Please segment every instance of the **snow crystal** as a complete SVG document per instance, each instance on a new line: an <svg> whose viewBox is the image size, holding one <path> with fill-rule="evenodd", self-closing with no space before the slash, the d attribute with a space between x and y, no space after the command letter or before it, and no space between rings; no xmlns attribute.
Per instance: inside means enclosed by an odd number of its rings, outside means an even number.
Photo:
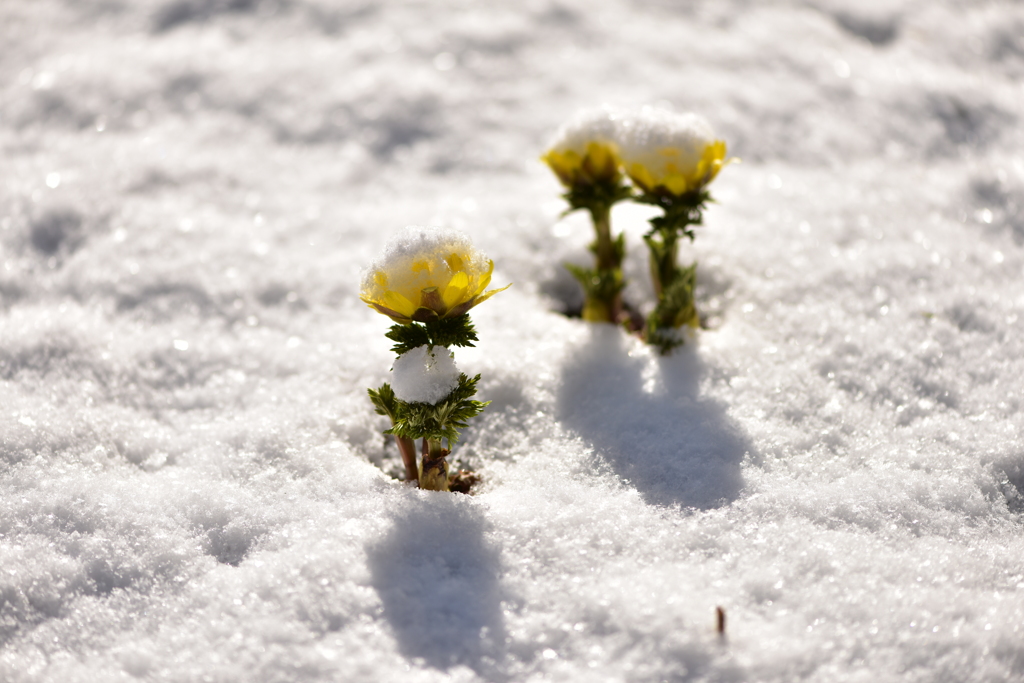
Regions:
<svg viewBox="0 0 1024 683"><path fill-rule="evenodd" d="M392 368L393 376L391 383L397 397L403 401L435 404L444 399L459 383L460 372L454 361L452 353L445 347L430 347L423 345L408 351L397 358Z"/></svg>

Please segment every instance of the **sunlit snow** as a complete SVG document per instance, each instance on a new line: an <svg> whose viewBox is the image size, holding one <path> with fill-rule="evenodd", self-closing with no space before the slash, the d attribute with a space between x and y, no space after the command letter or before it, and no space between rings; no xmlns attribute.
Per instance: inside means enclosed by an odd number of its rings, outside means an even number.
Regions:
<svg viewBox="0 0 1024 683"><path fill-rule="evenodd" d="M539 0L525 2L317 0L9 0L0 4L0 682L18 683L121 681L571 682L1024 681L1024 6L1020 2ZM728 165L709 186L714 202L679 260L698 263L698 304L707 324L674 355L662 358L624 331L568 317L583 297L564 263L592 264L590 216L564 213L563 187L539 158L562 123L600 104L699 113L743 163ZM483 477L474 496L423 492L401 481L403 463L365 391L392 379L391 321L359 301L362 273L406 224L460 229L495 265L494 282L515 285L470 311L480 339L456 359L490 406L465 429L449 460ZM625 301L643 315L654 306L643 239L653 208L621 203L612 212L613 231L626 233ZM715 633L716 606L727 614L724 638Z"/></svg>

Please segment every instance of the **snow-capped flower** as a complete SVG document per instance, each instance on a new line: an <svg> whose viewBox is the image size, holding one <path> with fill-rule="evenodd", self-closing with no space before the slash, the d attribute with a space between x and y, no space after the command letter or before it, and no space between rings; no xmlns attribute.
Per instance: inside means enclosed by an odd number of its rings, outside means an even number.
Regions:
<svg viewBox="0 0 1024 683"><path fill-rule="evenodd" d="M414 348L399 356L394 362L392 370L393 375L391 384L397 398L404 401L432 404L436 404L446 398L459 384L460 372L453 359L453 354L445 347L424 345Z"/></svg>
<svg viewBox="0 0 1024 683"><path fill-rule="evenodd" d="M620 141L620 152L625 170L635 184L647 194L665 194L679 196L700 190L712 181L726 162L726 145L724 141L715 139L713 129L703 117L692 113L678 114L664 110L646 107L624 124Z"/></svg>
<svg viewBox="0 0 1024 683"><path fill-rule="evenodd" d="M451 229L410 226L394 237L385 248L384 254L363 273L360 298L371 307L399 323L422 322L459 316L507 287L486 291L493 269L493 261L474 248L468 237L461 232Z"/></svg>
<svg viewBox="0 0 1024 683"><path fill-rule="evenodd" d="M617 185L622 177L621 162L618 150L619 128L623 118L623 113L607 105L595 108L582 110L558 129L546 153L541 158L552 170L563 184L568 188L594 184Z"/></svg>

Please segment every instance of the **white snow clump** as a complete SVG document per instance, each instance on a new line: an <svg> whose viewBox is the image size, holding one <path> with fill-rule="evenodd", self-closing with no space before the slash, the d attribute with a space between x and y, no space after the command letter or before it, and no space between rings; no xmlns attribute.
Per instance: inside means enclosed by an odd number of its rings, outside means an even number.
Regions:
<svg viewBox="0 0 1024 683"><path fill-rule="evenodd" d="M708 146L715 143L714 131L708 121L698 114L688 112L682 114L652 107L645 107L623 120L619 140L621 156L628 169L635 164L643 166L657 179L668 174L667 163L673 163L681 170L694 169L700 162ZM673 154L666 156L665 150L673 149Z"/></svg>
<svg viewBox="0 0 1024 683"><path fill-rule="evenodd" d="M395 360L392 368L393 376L391 384L397 398L407 402L435 404L447 397L459 384L460 372L453 359L453 354L445 347L423 345L410 350L400 356Z"/></svg>
<svg viewBox="0 0 1024 683"><path fill-rule="evenodd" d="M620 134L620 128L628 115L626 111L604 104L598 107L580 110L570 119L560 126L552 138L548 149L558 152L572 151L582 156L586 151L590 143L601 143L614 149L618 149Z"/></svg>

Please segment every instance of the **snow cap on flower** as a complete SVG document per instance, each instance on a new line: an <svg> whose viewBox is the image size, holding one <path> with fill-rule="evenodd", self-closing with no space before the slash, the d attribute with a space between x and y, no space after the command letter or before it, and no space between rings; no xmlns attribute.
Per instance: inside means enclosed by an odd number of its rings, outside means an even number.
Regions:
<svg viewBox="0 0 1024 683"><path fill-rule="evenodd" d="M485 291L491 279L494 263L474 247L466 235L454 229L409 226L389 241L382 256L363 272L360 298L371 307L399 323L422 322L460 316L476 305L507 288Z"/></svg>
<svg viewBox="0 0 1024 683"><path fill-rule="evenodd" d="M575 116L560 127L553 138L548 150L541 158L552 170L566 187L570 188L581 185L604 184L618 184L621 177L621 162L619 156L619 130L624 116L623 112L606 104L599 107L581 110Z"/></svg>
<svg viewBox="0 0 1024 683"><path fill-rule="evenodd" d="M394 362L392 370L393 376L391 384L397 398L403 401L436 404L444 399L459 385L460 373L453 359L453 354L445 347L423 345L414 348L399 356Z"/></svg>
<svg viewBox="0 0 1024 683"><path fill-rule="evenodd" d="M726 161L726 145L724 141L716 139L709 123L702 117L693 113L678 114L667 110L645 107L623 126L620 148L620 153L626 173L646 193L678 196L700 190L713 180Z"/></svg>

